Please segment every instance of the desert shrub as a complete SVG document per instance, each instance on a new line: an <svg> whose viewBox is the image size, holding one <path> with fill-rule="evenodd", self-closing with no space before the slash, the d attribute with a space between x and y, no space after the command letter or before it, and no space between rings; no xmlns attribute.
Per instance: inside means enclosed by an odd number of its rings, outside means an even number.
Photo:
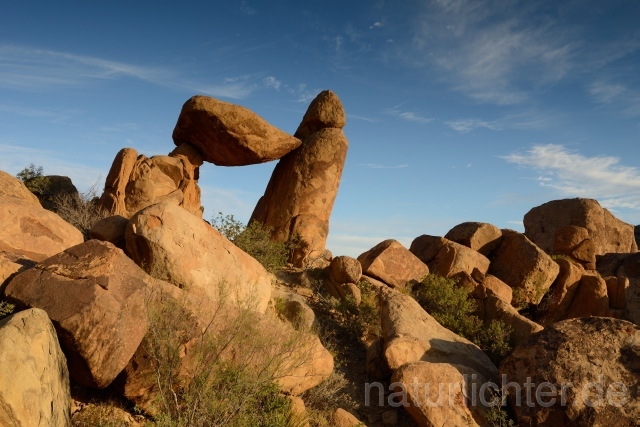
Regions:
<svg viewBox="0 0 640 427"><path fill-rule="evenodd" d="M89 232L93 227L96 222L109 216L109 212L103 208L98 203L98 198L96 190L97 183L84 193L70 194L63 193L56 195L53 199L54 211L64 220L75 227L82 232L86 240L90 239Z"/></svg>
<svg viewBox="0 0 640 427"><path fill-rule="evenodd" d="M29 190L37 196L48 192L51 184L49 180L43 175L43 170L42 166L35 166L35 164L31 163L16 175L25 185Z"/></svg>
<svg viewBox="0 0 640 427"><path fill-rule="evenodd" d="M463 287L458 287L455 280L433 274L429 274L419 283L413 286L412 294L416 301L444 327L473 342L481 348L496 363L511 351L509 343L509 337L511 333L511 328L503 322L495 320L486 325L477 316L472 314L476 308L475 301L468 298L468 290Z"/></svg>
<svg viewBox="0 0 640 427"><path fill-rule="evenodd" d="M380 313L377 293L371 284L363 278L357 285L361 293L361 300L359 304L351 296L338 300L331 298L329 300L331 304L343 317L343 321L353 335L358 339L365 340L369 337L376 337L381 335Z"/></svg>
<svg viewBox="0 0 640 427"><path fill-rule="evenodd" d="M301 351L308 343L309 335L293 332L288 336L278 335L277 331L265 331L256 313L221 303L210 316L206 325L197 324L194 314L185 308L186 304L170 299L163 301L151 298L149 305L149 331L142 344L151 359L156 392L156 404L160 411L156 418L156 425L162 427L187 427L222 426L241 427L258 426L269 427L302 425L302 421L291 410L289 400L280 393L274 382L294 366L308 362L313 355ZM184 357L187 346L189 355L188 360Z"/></svg>
<svg viewBox="0 0 640 427"><path fill-rule="evenodd" d="M272 227L265 227L257 221L253 221L247 226L235 219L233 215L223 215L220 211L217 216L212 218L211 224L215 228L224 236L245 252L250 255L258 261L268 270L273 272L286 266L289 258L290 249L286 243L274 241L271 237Z"/></svg>
<svg viewBox="0 0 640 427"><path fill-rule="evenodd" d="M0 301L0 320L14 313L15 308L15 305L11 304L6 301Z"/></svg>

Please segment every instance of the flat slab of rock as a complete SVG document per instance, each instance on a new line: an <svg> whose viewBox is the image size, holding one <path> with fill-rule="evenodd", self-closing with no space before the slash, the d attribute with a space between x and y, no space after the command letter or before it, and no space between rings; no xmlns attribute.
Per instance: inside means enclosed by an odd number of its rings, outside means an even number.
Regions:
<svg viewBox="0 0 640 427"><path fill-rule="evenodd" d="M70 247L83 242L84 238L81 232L54 213L43 208L31 201L8 196L0 195L0 251L5 251L23 254L36 261L41 261Z"/></svg>
<svg viewBox="0 0 640 427"><path fill-rule="evenodd" d="M90 240L58 254L15 276L6 287L5 294L10 301L25 306L44 310L55 326L61 345L65 350L69 364L71 377L79 383L94 388L103 388L108 386L130 360L142 340L147 328L147 318L144 292L150 277L121 251L110 243Z"/></svg>
<svg viewBox="0 0 640 427"><path fill-rule="evenodd" d="M0 425L5 426L30 427L70 426L70 406L71 402L69 376L66 359L59 345L55 330L46 313L38 309L30 309L12 315L0 321L0 409Z"/></svg>
<svg viewBox="0 0 640 427"><path fill-rule="evenodd" d="M458 225L451 229L444 237L450 240L470 248L488 257L493 250L498 246L503 232L497 227L489 223L473 222L466 222Z"/></svg>
<svg viewBox="0 0 640 427"><path fill-rule="evenodd" d="M202 156L203 160L221 166L241 166L262 163L279 159L301 145L301 140L273 126L249 109L212 98L198 95L191 98L184 104L173 132L173 140L176 145L187 143L195 147Z"/></svg>
<svg viewBox="0 0 640 427"><path fill-rule="evenodd" d="M126 237L127 250L133 260L155 278L167 281L191 293L205 295L214 300L224 299L264 313L267 309L271 294L271 276L260 263L232 243L207 223L172 203L164 202L145 208L134 215L127 226Z"/></svg>
<svg viewBox="0 0 640 427"><path fill-rule="evenodd" d="M518 425L566 427L571 426L635 426L640 418L640 402L637 398L637 386L640 379L640 329L632 323L611 318L589 317L562 321L548 327L525 342L500 364L500 373L506 375L506 381L520 384L520 405L516 404L518 395L512 386L508 391L509 403L517 417ZM535 384L531 390L527 400L526 383ZM536 399L537 389L544 393L540 399ZM563 395L566 401L562 405Z"/></svg>
<svg viewBox="0 0 640 427"><path fill-rule="evenodd" d="M552 258L539 248L524 235L512 230L502 230L503 234L500 245L493 252L489 272L497 277L514 289L514 303L526 303L539 304L542 298L551 286L558 275L560 269L558 265Z"/></svg>
<svg viewBox="0 0 640 427"><path fill-rule="evenodd" d="M418 282L424 278L429 272L429 268L413 254L397 241L390 239L380 243L358 257L358 260L362 266L363 274L373 277L387 284L392 287L403 287L409 284Z"/></svg>
<svg viewBox="0 0 640 427"><path fill-rule="evenodd" d="M552 251L556 234L560 228L572 225L588 229L589 237L594 242L596 255L617 252L637 252L638 248L634 236L634 226L617 219L612 213L602 207L596 200L579 198L551 201L530 210L524 217L525 235L543 250L548 253Z"/></svg>

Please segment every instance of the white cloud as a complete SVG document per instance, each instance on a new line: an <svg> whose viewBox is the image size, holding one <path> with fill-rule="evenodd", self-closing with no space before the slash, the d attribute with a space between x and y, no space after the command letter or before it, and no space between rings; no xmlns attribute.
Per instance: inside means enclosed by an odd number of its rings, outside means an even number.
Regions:
<svg viewBox="0 0 640 427"><path fill-rule="evenodd" d="M383 24L380 22L374 22L369 28L370 30L377 29L383 27Z"/></svg>
<svg viewBox="0 0 640 427"><path fill-rule="evenodd" d="M619 158L611 156L601 156L587 157L575 152L570 151L562 145L548 144L546 145L535 145L525 153L514 153L501 157L511 163L537 171L544 174L536 179L540 186L553 190L565 196L592 198L597 199L604 206L608 208L624 208L640 210L640 169L622 164Z"/></svg>
<svg viewBox="0 0 640 427"><path fill-rule="evenodd" d="M365 166L369 168L378 169L397 169L408 168L409 164L388 165L384 165L369 163L365 163L367 164L358 164L361 166Z"/></svg>
<svg viewBox="0 0 640 427"><path fill-rule="evenodd" d="M452 129L461 133L467 133L475 129L480 128L486 128L492 130L502 130L504 127L496 122L491 122L485 121L478 119L461 119L459 120L447 121L444 123Z"/></svg>
<svg viewBox="0 0 640 427"><path fill-rule="evenodd" d="M257 12L258 11L254 8L248 5L246 1L242 1L241 8L241 10L244 14L249 15L255 15Z"/></svg>
<svg viewBox="0 0 640 427"><path fill-rule="evenodd" d="M424 124L432 122L435 118L425 116L419 113L411 111L403 111L399 108L403 105L399 105L388 109L385 112L385 114L400 118L407 121Z"/></svg>
<svg viewBox="0 0 640 427"><path fill-rule="evenodd" d="M276 90L279 90L282 84L282 82L276 79L276 78L272 76L268 76L263 79L263 82L266 87L270 87Z"/></svg>
<svg viewBox="0 0 640 427"><path fill-rule="evenodd" d="M376 119L364 116L351 114L347 114L347 118L350 119L360 120L363 121L371 123L375 123L379 121Z"/></svg>

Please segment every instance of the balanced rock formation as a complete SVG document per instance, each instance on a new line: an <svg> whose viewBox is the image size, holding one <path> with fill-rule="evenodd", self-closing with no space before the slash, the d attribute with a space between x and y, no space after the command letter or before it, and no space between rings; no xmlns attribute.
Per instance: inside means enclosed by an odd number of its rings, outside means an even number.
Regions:
<svg viewBox="0 0 640 427"><path fill-rule="evenodd" d="M24 183L15 177L3 171L0 171L0 196L7 196L19 199L36 206L40 207L41 205L38 199L24 184Z"/></svg>
<svg viewBox="0 0 640 427"><path fill-rule="evenodd" d="M0 322L0 384L4 384L0 389L0 425L5 426L28 427L70 426L70 387L66 359L61 349L53 325L43 310L31 309L14 314Z"/></svg>
<svg viewBox="0 0 640 427"><path fill-rule="evenodd" d="M273 126L251 111L243 107L204 96L194 96L184 104L173 133L173 140L176 145L189 144L196 148L201 155L203 160L221 166L241 166L262 163L279 159L301 145L300 140Z"/></svg>
<svg viewBox="0 0 640 427"><path fill-rule="evenodd" d="M429 272L428 266L421 261L401 244L395 240L389 239L380 243L358 257L358 260L362 266L363 274L374 277L392 287L403 287L414 284L421 281Z"/></svg>
<svg viewBox="0 0 640 427"><path fill-rule="evenodd" d="M342 130L345 122L343 109L337 96L329 91L323 91L311 104L296 133L303 141L302 145L283 157L275 167L264 194L258 202L249 221L256 221L272 229L272 237L278 241L286 241L293 238L299 239L299 247L294 251L293 264L300 267L321 256L324 251L329 229L329 219L337 193L348 149L348 142Z"/></svg>
<svg viewBox="0 0 640 427"><path fill-rule="evenodd" d="M470 248L488 257L500 242L502 234L501 230L492 224L476 222L466 222L458 225L453 228L444 236L445 238Z"/></svg>
<svg viewBox="0 0 640 427"><path fill-rule="evenodd" d="M504 229L500 244L493 252L489 272L503 281L514 289L514 303L518 304L525 303L539 304L542 298L551 286L559 273L559 266L553 259L539 248L524 235L515 231Z"/></svg>
<svg viewBox="0 0 640 427"><path fill-rule="evenodd" d="M0 250L24 255L36 261L41 261L70 247L83 242L84 238L81 232L54 213L43 208L31 199L17 198L9 196L0 195Z"/></svg>
<svg viewBox="0 0 640 427"><path fill-rule="evenodd" d="M95 388L107 387L131 359L147 330L147 318L144 293L150 277L139 268L119 249L109 243L91 239L45 260L34 267L17 274L8 284L5 291L6 298L18 305L45 310L55 327L68 359L71 377L80 384Z"/></svg>
<svg viewBox="0 0 640 427"><path fill-rule="evenodd" d="M153 156L149 158L143 155L138 155L137 151L131 148L125 148L119 151L114 160L105 182L105 188L100 200L100 205L112 215L119 215L128 218L141 209L150 205L164 201L168 201L187 210L197 216L201 218L203 209L200 204L200 189L197 183L199 176L199 168L202 164L202 158L194 148L187 144L182 144L175 149L167 156Z"/></svg>
<svg viewBox="0 0 640 427"><path fill-rule="evenodd" d="M552 426L556 427L583 426L635 426L640 418L640 402L637 397L637 389L640 378L640 327L622 320L598 317L592 317L560 321L534 336L517 348L500 364L500 373L506 375L508 397L510 405L517 417L518 426Z"/></svg>
<svg viewBox="0 0 640 427"><path fill-rule="evenodd" d="M618 219L610 212L602 207L596 200L579 198L551 201L530 210L524 217L525 235L543 250L548 253L552 253L556 234L561 228L572 225L588 229L588 237L594 242L596 255L602 255L608 253L629 253L638 251L634 236L634 227Z"/></svg>
<svg viewBox="0 0 640 427"><path fill-rule="evenodd" d="M189 293L205 295L214 300L228 299L228 301L263 312L267 309L271 293L271 276L260 263L233 244L207 223L172 203L166 201L148 207L135 214L130 220L125 233L127 250L132 259L152 276L186 289Z"/></svg>

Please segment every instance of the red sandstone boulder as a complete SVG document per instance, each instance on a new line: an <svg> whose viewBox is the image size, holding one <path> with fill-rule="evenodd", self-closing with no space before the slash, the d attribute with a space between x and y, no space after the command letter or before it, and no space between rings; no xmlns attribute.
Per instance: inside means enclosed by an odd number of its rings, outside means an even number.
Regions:
<svg viewBox="0 0 640 427"><path fill-rule="evenodd" d="M470 248L478 252L487 257L497 246L500 242L502 234L501 230L492 224L476 222L466 222L453 227L445 236L445 238Z"/></svg>
<svg viewBox="0 0 640 427"><path fill-rule="evenodd" d="M414 255L398 242L394 240L386 240L359 256L358 260L362 266L363 274L374 277L392 287L403 287L421 281L429 272L429 268Z"/></svg>

